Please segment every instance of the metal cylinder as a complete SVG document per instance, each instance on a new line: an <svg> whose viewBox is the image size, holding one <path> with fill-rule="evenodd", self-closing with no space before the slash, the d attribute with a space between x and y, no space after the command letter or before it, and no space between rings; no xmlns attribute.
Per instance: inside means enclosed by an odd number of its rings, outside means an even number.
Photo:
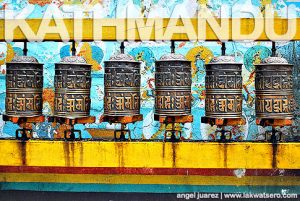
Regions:
<svg viewBox="0 0 300 201"><path fill-rule="evenodd" d="M184 56L179 54L172 53L162 56L160 60L156 61L155 84L155 114L162 116L175 116L190 115L191 113L191 62L187 60Z"/></svg>
<svg viewBox="0 0 300 201"><path fill-rule="evenodd" d="M255 65L256 69L255 83L256 95L256 102L255 106L256 112L256 117L259 118L284 119L289 119L293 118L293 113L295 105L295 101L293 93L293 76L292 78L293 65L289 64L284 58L276 57L269 57L264 60L262 64Z"/></svg>
<svg viewBox="0 0 300 201"><path fill-rule="evenodd" d="M74 56L70 56L62 59L60 63L55 64L55 77L54 81L55 89L55 97L54 116L59 117L69 118L71 119L83 117L88 117L90 114L90 108L91 102L90 98L91 78L91 65L87 64L86 60L82 57Z"/></svg>
<svg viewBox="0 0 300 201"><path fill-rule="evenodd" d="M104 98L104 116L132 116L140 114L140 82L141 78L140 73L140 62L135 61L133 57L129 55L121 53L116 55L112 56L109 61L104 62L105 66L104 85L105 89L104 90L105 95Z"/></svg>
<svg viewBox="0 0 300 201"><path fill-rule="evenodd" d="M228 56L220 56L212 59L211 63L206 65L206 71L205 84L206 90L205 107L206 117L215 118L242 118L242 63L236 63L234 57Z"/></svg>
<svg viewBox="0 0 300 201"><path fill-rule="evenodd" d="M6 100L5 98L6 115L12 116L23 117L29 117L38 116L42 115L42 103L43 81L43 64L38 63L37 59L33 57L27 56L15 56L10 63L6 63L6 68L7 72L6 77Z"/></svg>

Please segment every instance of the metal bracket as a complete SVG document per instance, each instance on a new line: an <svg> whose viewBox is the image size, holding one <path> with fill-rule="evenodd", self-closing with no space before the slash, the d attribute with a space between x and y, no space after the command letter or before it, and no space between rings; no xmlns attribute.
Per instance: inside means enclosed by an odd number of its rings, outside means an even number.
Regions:
<svg viewBox="0 0 300 201"><path fill-rule="evenodd" d="M24 140L25 141L29 139L26 133L27 132L29 132L30 136L32 133L32 129L22 128L21 129L17 129L15 135L16 133L16 139L20 140ZM21 138L20 136L19 134L21 134Z"/></svg>
<svg viewBox="0 0 300 201"><path fill-rule="evenodd" d="M221 54L223 56L225 56L226 52L226 44L223 42L222 41Z"/></svg>
<svg viewBox="0 0 300 201"><path fill-rule="evenodd" d="M170 45L171 51L171 53L175 53L175 41L172 40L171 43L171 47Z"/></svg>
<svg viewBox="0 0 300 201"><path fill-rule="evenodd" d="M27 41L24 41L23 55L26 56L27 56L28 50L27 45Z"/></svg>
<svg viewBox="0 0 300 201"><path fill-rule="evenodd" d="M128 133L129 135L128 140L131 141L131 134L130 130L126 129L125 130L117 129L118 130L114 130L114 140L116 141L120 140L118 141L126 141L127 139L125 137L125 133ZM120 133L120 137L118 139L117 137L117 133Z"/></svg>
<svg viewBox="0 0 300 201"><path fill-rule="evenodd" d="M114 130L114 140L116 141L120 140L118 141L126 141L127 139L125 138L125 134L128 133L128 140L131 141L131 133L129 129L124 129L126 128L126 124L121 124L121 129L118 129ZM118 139L117 137L117 133L120 133L120 137Z"/></svg>
<svg viewBox="0 0 300 201"><path fill-rule="evenodd" d="M266 131L265 134L265 140L269 142L276 143L274 142L279 142L283 140L282 135L283 133L281 131L277 131L274 127L272 127L272 131Z"/></svg>
<svg viewBox="0 0 300 201"><path fill-rule="evenodd" d="M232 134L230 130L226 130L222 129L223 130L219 130L215 131L216 139L217 139L218 133L222 134L220 136L220 141L221 141L223 142L232 140ZM229 136L229 139L225 137Z"/></svg>
<svg viewBox="0 0 300 201"><path fill-rule="evenodd" d="M72 56L75 56L76 54L76 49L75 44L76 46L75 41L72 41L72 47L71 48Z"/></svg>
<svg viewBox="0 0 300 201"><path fill-rule="evenodd" d="M64 136L65 140L80 140L82 139L81 130L77 130L73 128L69 129L64 131ZM70 135L68 139L67 137L67 133L70 132ZM78 138L76 138L75 133L78 133Z"/></svg>
<svg viewBox="0 0 300 201"><path fill-rule="evenodd" d="M183 131L175 130L166 130L164 136L164 141L177 142L181 140L182 132ZM167 139L166 135L168 135L166 134L170 132L171 134L171 138L169 139ZM175 137L179 134L179 139Z"/></svg>
<svg viewBox="0 0 300 201"><path fill-rule="evenodd" d="M272 43L272 50L271 48L272 53L272 57L275 57L276 55L276 44L273 40Z"/></svg>
<svg viewBox="0 0 300 201"><path fill-rule="evenodd" d="M172 129L166 129L164 135L164 141L177 142L181 140L182 135L182 131L178 130L175 130L175 123L171 123L172 125ZM171 133L171 138L169 139L167 139L167 133ZM179 133L179 139L176 137ZM164 124L167 126L168 124L169 123Z"/></svg>
<svg viewBox="0 0 300 201"><path fill-rule="evenodd" d="M124 42L121 42L120 49L121 54L124 54L125 51L125 47Z"/></svg>

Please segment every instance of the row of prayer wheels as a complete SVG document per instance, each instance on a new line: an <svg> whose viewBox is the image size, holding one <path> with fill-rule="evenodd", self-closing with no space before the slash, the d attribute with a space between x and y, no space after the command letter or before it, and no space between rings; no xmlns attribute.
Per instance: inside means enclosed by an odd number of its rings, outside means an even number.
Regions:
<svg viewBox="0 0 300 201"><path fill-rule="evenodd" d="M256 76L255 80L256 94L256 112L257 118L272 118L289 119L293 118L293 110L295 103L293 93L292 66L285 59L277 57L269 57L261 64L256 65ZM236 63L233 56L221 56L213 59L206 67L206 75L205 79L206 93L205 105L206 117L213 118L242 118L242 63ZM155 84L155 114L162 116L179 116L191 114L191 62L185 59L183 55L177 54L173 51L169 54L162 56L160 60L156 61ZM105 64L104 87L105 91L104 102L104 115L111 116L130 116L140 114L140 62L135 61L133 57L125 53L121 47L121 53L113 56ZM17 56L7 65L6 88L6 115L21 117L29 117L42 115L43 66L35 58L27 56ZM54 116L71 118L89 117L91 101L90 97L91 79L91 65L87 64L84 58L76 56L64 57L61 62L55 65L55 97Z"/></svg>
<svg viewBox="0 0 300 201"><path fill-rule="evenodd" d="M294 110L296 105L293 93L293 78L292 73L293 69L293 65L289 64L286 59L279 57L268 57L260 64L255 65L256 69L255 83L256 101L255 107L256 113L256 118L261 119L292 119ZM242 63L237 63L234 61L234 57L226 56L220 56L213 59L211 63L206 65L206 75L205 79L206 93L205 107L206 117L217 118L242 118L242 105L243 101L242 92L242 86L243 82L242 77Z"/></svg>
<svg viewBox="0 0 300 201"><path fill-rule="evenodd" d="M43 64L40 64L34 57L26 56L15 56L11 62L7 64L6 87L6 115L17 117L27 117L42 116L42 110L43 74ZM75 118L89 116L90 110L91 67L82 57L71 56L63 58L61 62L55 65L55 74L54 83L55 87L54 116L61 117Z"/></svg>

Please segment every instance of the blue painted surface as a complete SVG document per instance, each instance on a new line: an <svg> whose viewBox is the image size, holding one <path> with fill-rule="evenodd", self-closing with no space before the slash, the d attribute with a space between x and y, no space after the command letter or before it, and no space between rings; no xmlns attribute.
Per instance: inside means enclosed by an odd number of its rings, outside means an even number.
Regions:
<svg viewBox="0 0 300 201"><path fill-rule="evenodd" d="M220 186L203 186L181 185L134 185L120 184L116 185L108 184L77 184L55 183L16 183L7 183L0 183L0 190L23 190L46 191L57 191L80 192L133 192L156 193L174 193L197 192L212 192L221 193L219 192L228 193L232 192L239 193L282 193L282 190L286 190L287 193L300 193L300 186Z"/></svg>

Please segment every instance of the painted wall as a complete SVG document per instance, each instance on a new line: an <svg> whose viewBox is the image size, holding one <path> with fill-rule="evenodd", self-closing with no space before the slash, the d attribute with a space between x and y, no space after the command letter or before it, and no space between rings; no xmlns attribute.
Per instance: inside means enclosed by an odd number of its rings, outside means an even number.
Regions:
<svg viewBox="0 0 300 201"><path fill-rule="evenodd" d="M275 7L278 16L285 16L285 7L291 3L284 1L259 1L255 0L235 1L224 0L220 1L198 1L189 0L167 1L140 1L136 0L130 1L104 0L74 1L46 0L2 0L0 4L0 15L4 15L5 10L12 10L24 18L42 18L47 9L58 8L62 11L65 18L72 17L72 11L80 8L85 10L84 17L91 17L94 10L100 13L98 17L118 18L125 17L125 7L129 12L131 17L169 17L180 13L185 17L195 17L197 13L197 6L204 3L213 10L217 17L220 12L220 5L226 5L232 9L232 17L241 17L236 11L245 8L255 11L263 10L266 3L272 3ZM126 44L126 51L142 63L142 83L141 87L142 101L142 107L141 111L144 116L144 121L129 126L133 131L133 138L155 139L164 137L160 131L160 123L153 121L154 93L154 81L155 60L159 59L162 55L169 52L170 43L156 42L131 42ZM215 138L214 132L217 128L200 123L201 116L204 116L204 104L205 92L204 83L205 71L204 64L210 61L212 57L220 55L221 44L216 42L176 42L176 52L184 55L192 61L193 77L192 93L193 97L193 107L192 112L195 117L193 124L186 124L183 128L185 138L198 140ZM247 121L245 126L231 128L236 140L250 140L261 139L265 130L255 124L254 100L255 100L253 71L254 65L270 55L271 42L236 43L230 41L227 45L227 54L235 56L237 61L244 63L243 70L243 115ZM98 122L103 110L103 83L104 61L109 59L111 55L119 52L119 43L95 41L91 43L77 43L77 55L82 55L92 65L92 105L91 114L97 117L97 123L83 126L77 125L78 129L95 128L112 129L116 126ZM58 62L64 57L70 55L70 43L63 43L46 42L42 43L28 43L28 55L36 57L44 66L44 100L43 111L45 115L52 115L53 111L54 89L54 64ZM0 109L1 115L5 110L5 63L10 61L15 54L22 54L23 43L0 43L0 63L1 67L0 84ZM277 47L280 54L294 64L295 92L298 104L300 100L300 42L279 42ZM53 137L64 128L46 123L38 124L34 127L36 137ZM17 126L11 123L5 123L0 119L0 137L12 137ZM298 118L293 128L282 128L288 134L300 132L299 107L295 114ZM300 17L300 3L293 3L295 15ZM84 130L83 137L90 137L89 133Z"/></svg>
<svg viewBox="0 0 300 201"><path fill-rule="evenodd" d="M97 17L108 18L121 18L126 16L131 17L168 17L180 15L184 17L195 17L197 14L197 8L200 4L205 5L213 11L216 16L220 16L220 10L222 5L224 8L222 17L230 16L237 17L249 17L249 14L240 14L240 11L251 12L255 15L260 11L264 11L266 5L271 3L274 7L277 15L282 17L286 15L286 10L287 6L292 6L291 8L295 11L293 15L300 17L300 2L290 0L286 1L280 0L171 0L167 1L163 0L88 0L0 0L0 4L1 14L3 15L5 10L14 10L19 17L28 18L42 18L47 9L56 7L65 13L61 14L66 18L72 17L72 11L81 9L86 12L83 16L87 18L92 16L92 11L96 12ZM129 11L126 13L126 8Z"/></svg>

